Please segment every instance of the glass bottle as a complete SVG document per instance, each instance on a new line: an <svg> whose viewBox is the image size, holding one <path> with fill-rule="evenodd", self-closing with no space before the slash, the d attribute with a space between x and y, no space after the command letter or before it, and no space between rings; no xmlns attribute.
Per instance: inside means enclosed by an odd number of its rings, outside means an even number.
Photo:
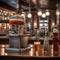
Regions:
<svg viewBox="0 0 60 60"><path fill-rule="evenodd" d="M56 25L53 29L53 55L55 56L56 55L57 57L58 53L58 46L59 40L58 42L59 38L59 32L57 27Z"/></svg>
<svg viewBox="0 0 60 60"><path fill-rule="evenodd" d="M49 45L48 34L48 29L45 29L44 40L44 45L43 43L44 51L44 55L48 56L49 55L48 51L49 53Z"/></svg>

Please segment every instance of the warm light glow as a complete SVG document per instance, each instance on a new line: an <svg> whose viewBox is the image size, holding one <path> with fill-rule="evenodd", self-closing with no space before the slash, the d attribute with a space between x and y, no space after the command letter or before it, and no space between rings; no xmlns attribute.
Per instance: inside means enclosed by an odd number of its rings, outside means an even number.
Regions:
<svg viewBox="0 0 60 60"><path fill-rule="evenodd" d="M43 11L45 10L39 10L37 13L37 15L43 17L41 18L45 18L45 17L50 15L50 13L48 9L47 10Z"/></svg>
<svg viewBox="0 0 60 60"><path fill-rule="evenodd" d="M42 17L45 18L46 16L45 12L44 14L43 12Z"/></svg>
<svg viewBox="0 0 60 60"><path fill-rule="evenodd" d="M39 17L40 16L42 15L42 11L39 10L37 13Z"/></svg>
<svg viewBox="0 0 60 60"><path fill-rule="evenodd" d="M32 0L32 1L35 5L37 1L36 0Z"/></svg>
<svg viewBox="0 0 60 60"><path fill-rule="evenodd" d="M55 25L54 21L53 23L52 21L52 27L56 26Z"/></svg>
<svg viewBox="0 0 60 60"><path fill-rule="evenodd" d="M38 23L34 22L34 27L37 28L37 24Z"/></svg>
<svg viewBox="0 0 60 60"><path fill-rule="evenodd" d="M7 11L3 11L4 15L6 12Z"/></svg>
<svg viewBox="0 0 60 60"><path fill-rule="evenodd" d="M4 29L6 29L6 24L4 24Z"/></svg>
<svg viewBox="0 0 60 60"><path fill-rule="evenodd" d="M5 15L9 14L7 13L9 12L5 12Z"/></svg>
<svg viewBox="0 0 60 60"><path fill-rule="evenodd" d="M0 22L0 30L2 30L2 24Z"/></svg>
<svg viewBox="0 0 60 60"><path fill-rule="evenodd" d="M46 16L49 16L50 15L49 11L46 11Z"/></svg>
<svg viewBox="0 0 60 60"><path fill-rule="evenodd" d="M56 16L57 14L59 17L60 12L59 14L59 10L57 10L56 12Z"/></svg>
<svg viewBox="0 0 60 60"><path fill-rule="evenodd" d="M36 22L35 24L34 22L34 26L37 26Z"/></svg>
<svg viewBox="0 0 60 60"><path fill-rule="evenodd" d="M5 49L3 47L1 50L1 55L5 55Z"/></svg>
<svg viewBox="0 0 60 60"><path fill-rule="evenodd" d="M28 13L27 17L30 18L32 17L32 14L30 13Z"/></svg>
<svg viewBox="0 0 60 60"><path fill-rule="evenodd" d="M9 28L10 30L11 26L10 24L9 24L7 24L7 28Z"/></svg>

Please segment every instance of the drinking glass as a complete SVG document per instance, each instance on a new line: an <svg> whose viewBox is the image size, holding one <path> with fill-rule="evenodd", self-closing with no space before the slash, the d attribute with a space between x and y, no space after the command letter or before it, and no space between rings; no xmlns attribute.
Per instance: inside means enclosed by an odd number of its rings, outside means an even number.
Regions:
<svg viewBox="0 0 60 60"><path fill-rule="evenodd" d="M37 57L39 55L41 46L39 41L36 42L36 40L34 43L35 53Z"/></svg>

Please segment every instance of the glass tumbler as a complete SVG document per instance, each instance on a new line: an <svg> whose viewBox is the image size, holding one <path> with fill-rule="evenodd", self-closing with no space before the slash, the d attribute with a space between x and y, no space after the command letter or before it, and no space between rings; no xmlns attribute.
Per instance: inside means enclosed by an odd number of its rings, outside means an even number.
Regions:
<svg viewBox="0 0 60 60"><path fill-rule="evenodd" d="M34 43L34 47L36 56L38 56L39 55L41 46L39 41L35 41Z"/></svg>

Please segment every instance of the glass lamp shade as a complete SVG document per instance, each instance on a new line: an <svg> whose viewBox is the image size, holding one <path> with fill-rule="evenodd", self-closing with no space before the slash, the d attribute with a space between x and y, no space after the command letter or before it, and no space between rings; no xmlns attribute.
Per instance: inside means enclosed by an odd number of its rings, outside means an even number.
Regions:
<svg viewBox="0 0 60 60"><path fill-rule="evenodd" d="M46 16L49 16L50 14L50 12L48 11L46 11Z"/></svg>
<svg viewBox="0 0 60 60"><path fill-rule="evenodd" d="M59 14L60 14L58 9L57 8L56 15L59 16Z"/></svg>
<svg viewBox="0 0 60 60"><path fill-rule="evenodd" d="M45 18L46 16L45 12L44 14L43 12L42 17Z"/></svg>
<svg viewBox="0 0 60 60"><path fill-rule="evenodd" d="M54 21L53 23L52 21L52 27L56 26L55 25Z"/></svg>
<svg viewBox="0 0 60 60"><path fill-rule="evenodd" d="M32 14L30 13L28 13L27 17L30 18L32 17Z"/></svg>
<svg viewBox="0 0 60 60"><path fill-rule="evenodd" d="M43 15L42 14L42 11L38 11L37 14L39 16Z"/></svg>

